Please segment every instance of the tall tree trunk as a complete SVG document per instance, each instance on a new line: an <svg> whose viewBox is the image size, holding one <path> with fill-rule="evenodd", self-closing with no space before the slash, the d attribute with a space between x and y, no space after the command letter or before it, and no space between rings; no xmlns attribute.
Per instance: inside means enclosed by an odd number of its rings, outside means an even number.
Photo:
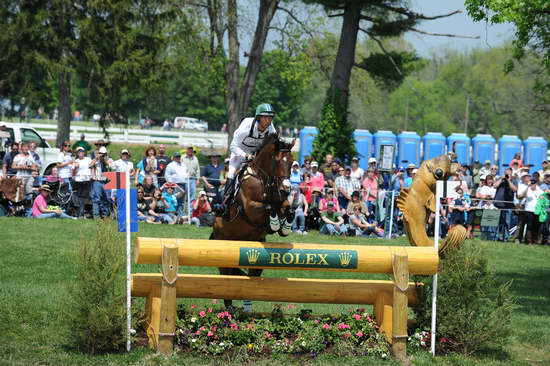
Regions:
<svg viewBox="0 0 550 366"><path fill-rule="evenodd" d="M59 75L58 86L59 98L58 96L59 106L56 142L58 147L60 147L64 141L70 140L71 107L71 74L69 71L61 70Z"/></svg>
<svg viewBox="0 0 550 366"><path fill-rule="evenodd" d="M238 21L236 0L228 0L227 19L229 54L226 64L226 73L227 89L225 101L228 114L228 144L230 144L233 134L243 117L255 87L255 83L260 69L262 56L265 45L270 24L276 11L280 0L260 0L258 19L255 32L243 81L241 84L239 61L239 43L237 29L237 21Z"/></svg>
<svg viewBox="0 0 550 366"><path fill-rule="evenodd" d="M336 57L335 64L331 78L331 85L330 89L332 98L339 97L339 102L343 105L347 106L349 97L349 86L352 68L354 64L357 38L359 27L362 5L360 1L348 1L344 11L343 20L339 45Z"/></svg>

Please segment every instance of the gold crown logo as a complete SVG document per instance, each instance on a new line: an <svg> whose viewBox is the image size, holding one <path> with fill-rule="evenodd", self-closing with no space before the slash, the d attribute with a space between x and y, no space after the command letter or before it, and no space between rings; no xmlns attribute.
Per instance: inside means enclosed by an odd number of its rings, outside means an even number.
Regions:
<svg viewBox="0 0 550 366"><path fill-rule="evenodd" d="M352 258L352 254L348 252L339 253L340 263L343 267L347 267L350 263Z"/></svg>
<svg viewBox="0 0 550 366"><path fill-rule="evenodd" d="M255 249L250 249L252 250L248 250L246 253L248 260L249 264L255 264L257 261L260 255L260 253L259 251Z"/></svg>

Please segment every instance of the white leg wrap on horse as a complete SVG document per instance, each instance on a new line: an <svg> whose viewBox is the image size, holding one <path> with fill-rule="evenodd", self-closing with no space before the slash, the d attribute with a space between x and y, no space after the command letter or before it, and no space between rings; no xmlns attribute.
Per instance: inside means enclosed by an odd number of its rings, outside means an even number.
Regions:
<svg viewBox="0 0 550 366"><path fill-rule="evenodd" d="M279 216L275 214L275 216L271 216L271 214L269 218L269 223L270 229L274 232L275 232L279 231L280 227L280 221L278 217Z"/></svg>
<svg viewBox="0 0 550 366"><path fill-rule="evenodd" d="M290 234L291 230L292 224L288 222L286 218L285 218L282 223L280 233L281 236L287 236Z"/></svg>

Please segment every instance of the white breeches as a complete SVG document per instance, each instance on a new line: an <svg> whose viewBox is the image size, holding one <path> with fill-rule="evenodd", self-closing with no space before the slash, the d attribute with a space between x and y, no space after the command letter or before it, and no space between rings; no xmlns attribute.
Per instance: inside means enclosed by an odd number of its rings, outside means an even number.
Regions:
<svg viewBox="0 0 550 366"><path fill-rule="evenodd" d="M226 177L230 179L234 178L236 172L240 169L241 165L245 162L245 158L240 156L233 153L232 152L230 156L228 172Z"/></svg>

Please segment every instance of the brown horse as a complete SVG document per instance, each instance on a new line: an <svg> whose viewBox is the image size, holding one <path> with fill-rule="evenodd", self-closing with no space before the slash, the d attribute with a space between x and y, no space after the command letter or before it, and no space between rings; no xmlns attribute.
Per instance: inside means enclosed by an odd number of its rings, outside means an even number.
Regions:
<svg viewBox="0 0 550 366"><path fill-rule="evenodd" d="M265 241L266 235L273 233L268 224L269 216L277 215L281 222L281 229L277 232L283 236L288 235L287 229L292 221L294 215L287 200L288 192L284 191L282 187L283 181L289 178L293 160L291 152L294 142L286 143L280 140L277 134L273 134L266 137L255 158L243 167L236 177L239 187L230 207L230 217L228 222L221 217L216 218L210 238L216 240ZM244 271L238 268L220 268L220 274L227 275L247 275ZM261 276L262 269L248 269L249 276ZM224 300L225 306L231 306L231 300Z"/></svg>

